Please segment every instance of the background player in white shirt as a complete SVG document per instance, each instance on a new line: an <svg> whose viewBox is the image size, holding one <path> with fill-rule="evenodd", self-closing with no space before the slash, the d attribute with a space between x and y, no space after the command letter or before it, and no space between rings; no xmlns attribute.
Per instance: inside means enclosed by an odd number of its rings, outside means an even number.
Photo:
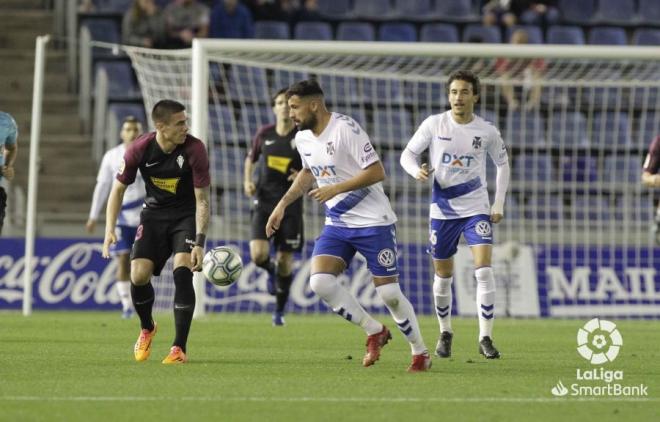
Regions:
<svg viewBox="0 0 660 422"><path fill-rule="evenodd" d="M117 242L111 246L111 254L117 261L116 286L122 305L122 318L130 318L132 314L132 305L130 293L130 261L129 257L134 240L145 196L144 183L134 183L128 187L124 196L116 228ZM95 187L88 221L86 227L88 233L93 233L101 210L107 199L116 175L121 165L125 151L142 132L141 123L134 117L128 116L123 122L120 134L122 143L112 148L105 153L100 166ZM138 173L139 182L142 178Z"/></svg>
<svg viewBox="0 0 660 422"><path fill-rule="evenodd" d="M510 175L507 151L498 129L490 123L473 113L474 107L479 98L479 79L470 71L458 71L451 75L447 83L450 111L428 117L420 126L401 155L401 165L412 176L421 181L426 181L433 174L432 202L430 206L430 248L435 271L433 287L435 305L440 327L440 336L435 353L441 357L450 357L453 334L451 326L453 259L460 236L464 236L471 249L475 263L475 277L477 281L476 299L479 322L479 352L489 359L501 356L491 340L494 315L495 281L491 265L493 236L491 223L498 223L503 217L503 208ZM489 202L486 178L487 154L491 157L497 168L495 200L491 209ZM428 148L432 169L426 164L419 165L419 155Z"/></svg>
<svg viewBox="0 0 660 422"><path fill-rule="evenodd" d="M335 312L350 322L363 328L367 334L367 352L363 359L363 366L372 366L379 358L381 349L392 338L389 329L371 317L352 295L338 283L337 276L345 269L356 252L360 252L366 259L376 290L411 346L413 357L408 372L426 371L431 365L431 359L422 338L413 307L401 291L398 282L395 225L396 217L383 190L381 182L385 176L384 169L366 133L352 118L326 110L322 90L315 80L305 80L292 85L287 92L290 115L300 130L296 136L296 146L302 160L303 168L271 214L266 225L266 234L271 237L280 226L286 207L310 189L316 180L318 187L309 192L309 196L326 205L326 221L322 233L316 241L312 259L310 286Z"/></svg>

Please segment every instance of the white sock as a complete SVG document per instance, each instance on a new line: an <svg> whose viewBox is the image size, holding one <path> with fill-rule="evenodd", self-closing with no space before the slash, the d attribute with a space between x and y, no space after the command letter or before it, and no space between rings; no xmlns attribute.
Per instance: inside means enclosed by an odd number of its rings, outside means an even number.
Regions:
<svg viewBox="0 0 660 422"><path fill-rule="evenodd" d="M440 331L441 333L446 331L453 332L451 325L452 299L452 291L451 286L453 277L444 278L434 274L433 290L436 314L439 322Z"/></svg>
<svg viewBox="0 0 660 422"><path fill-rule="evenodd" d="M121 281L117 280L115 283L116 287L122 306L123 311L127 311L127 310L131 309L132 305L131 296L131 285L130 281Z"/></svg>
<svg viewBox="0 0 660 422"><path fill-rule="evenodd" d="M415 312L409 300L403 295L398 282L383 285L376 287L377 292L386 305L398 327L410 344L413 355L417 355L427 351L419 327Z"/></svg>
<svg viewBox="0 0 660 422"><path fill-rule="evenodd" d="M494 274L491 267L482 267L475 270L475 276L477 280L476 300L477 304L477 309L479 321L479 340L487 336L492 338L492 334L494 319L495 284Z"/></svg>
<svg viewBox="0 0 660 422"><path fill-rule="evenodd" d="M330 306L334 312L341 316L348 321L363 328L368 335L376 334L382 331L383 325L371 317L351 294L337 282L337 277L331 274L325 273L315 273L310 278L310 286L314 292Z"/></svg>

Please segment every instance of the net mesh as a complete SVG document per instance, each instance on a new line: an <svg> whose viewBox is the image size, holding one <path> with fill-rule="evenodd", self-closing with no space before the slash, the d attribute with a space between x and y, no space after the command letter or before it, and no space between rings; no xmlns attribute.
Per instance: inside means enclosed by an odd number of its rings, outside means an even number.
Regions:
<svg viewBox="0 0 660 422"><path fill-rule="evenodd" d="M625 316L659 316L653 305L660 303L660 279L654 270L660 266L660 253L654 246L655 193L640 184L641 167L650 140L660 132L659 60L561 58L556 53L545 55L541 45L531 57L477 56L474 50L487 51L487 46L467 46L465 55L402 56L385 47L369 54L299 54L293 46L290 52L236 51L208 51L208 141L212 172L213 220L211 238L239 245L246 261L250 227L250 199L242 193L242 167L250 142L259 127L275 120L268 101L272 93L298 80L314 77L320 82L329 109L351 116L370 134L386 170L385 189L398 216L398 240L401 244L401 286L421 313L433 313L431 290L432 274L427 254L429 187L410 178L398 164L401 152L423 118L448 109L445 83L451 71L470 68L481 77L482 91L475 113L497 125L509 149L512 177L503 222L495 227L496 250L494 267L498 284L498 303L512 315L575 316L597 312ZM128 49L141 86L147 111L161 98L175 98L190 107L191 68L189 51L170 52ZM272 308L273 299L266 295L266 276L249 263L238 288L210 293L209 309L258 311ZM344 279L369 310L383 310L358 259ZM304 259L297 262L298 296L291 309L308 312L325 309L307 288L308 263ZM315 239L324 223L323 209L313 201L305 201L305 239ZM467 288L466 295L474 294L469 252L458 255L455 289ZM487 174L491 195L495 185L495 167L490 163ZM528 301L527 293L540 296L533 306L516 306L516 301ZM302 256L310 256L312 243L308 241ZM458 307L470 313L468 302Z"/></svg>

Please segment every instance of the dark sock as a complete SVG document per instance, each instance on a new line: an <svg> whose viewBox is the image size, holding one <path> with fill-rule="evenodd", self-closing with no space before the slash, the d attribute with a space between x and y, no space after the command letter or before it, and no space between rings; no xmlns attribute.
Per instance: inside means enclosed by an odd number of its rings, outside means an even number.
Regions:
<svg viewBox="0 0 660 422"><path fill-rule="evenodd" d="M138 286L131 284L131 294L133 305L140 319L142 329L147 329L151 332L154 328L154 325L152 317L152 311L155 295L152 283L148 282L147 284Z"/></svg>
<svg viewBox="0 0 660 422"><path fill-rule="evenodd" d="M275 270L275 265L273 261L272 261L269 256L267 259L260 263L255 263L257 266L267 271L271 276L274 274Z"/></svg>
<svg viewBox="0 0 660 422"><path fill-rule="evenodd" d="M284 276L278 274L276 280L276 284L277 288L276 293L276 312L282 313L283 312L289 297L290 288L292 281L292 275Z"/></svg>
<svg viewBox="0 0 660 422"><path fill-rule="evenodd" d="M175 287L174 306L175 334L173 346L179 346L185 353L188 335L189 333L195 306L195 294L192 282L193 276L192 272L187 267L179 267L173 271Z"/></svg>

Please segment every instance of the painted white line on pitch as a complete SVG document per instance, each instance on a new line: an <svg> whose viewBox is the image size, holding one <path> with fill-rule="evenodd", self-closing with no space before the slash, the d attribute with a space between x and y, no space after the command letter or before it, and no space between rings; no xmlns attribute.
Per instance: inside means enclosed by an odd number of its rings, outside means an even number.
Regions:
<svg viewBox="0 0 660 422"><path fill-rule="evenodd" d="M484 397L422 398L403 397L383 398L325 397L224 397L220 396L202 397L189 396L185 397L135 397L91 396L55 397L37 396L0 396L0 401L59 401L64 402L68 401L113 402L135 402L168 401L215 402L345 402L349 403L378 402L390 403L395 402L403 402L422 403L426 402L449 403L554 403L562 404L568 402L652 402L660 401L660 398L611 397L569 398L529 397Z"/></svg>

